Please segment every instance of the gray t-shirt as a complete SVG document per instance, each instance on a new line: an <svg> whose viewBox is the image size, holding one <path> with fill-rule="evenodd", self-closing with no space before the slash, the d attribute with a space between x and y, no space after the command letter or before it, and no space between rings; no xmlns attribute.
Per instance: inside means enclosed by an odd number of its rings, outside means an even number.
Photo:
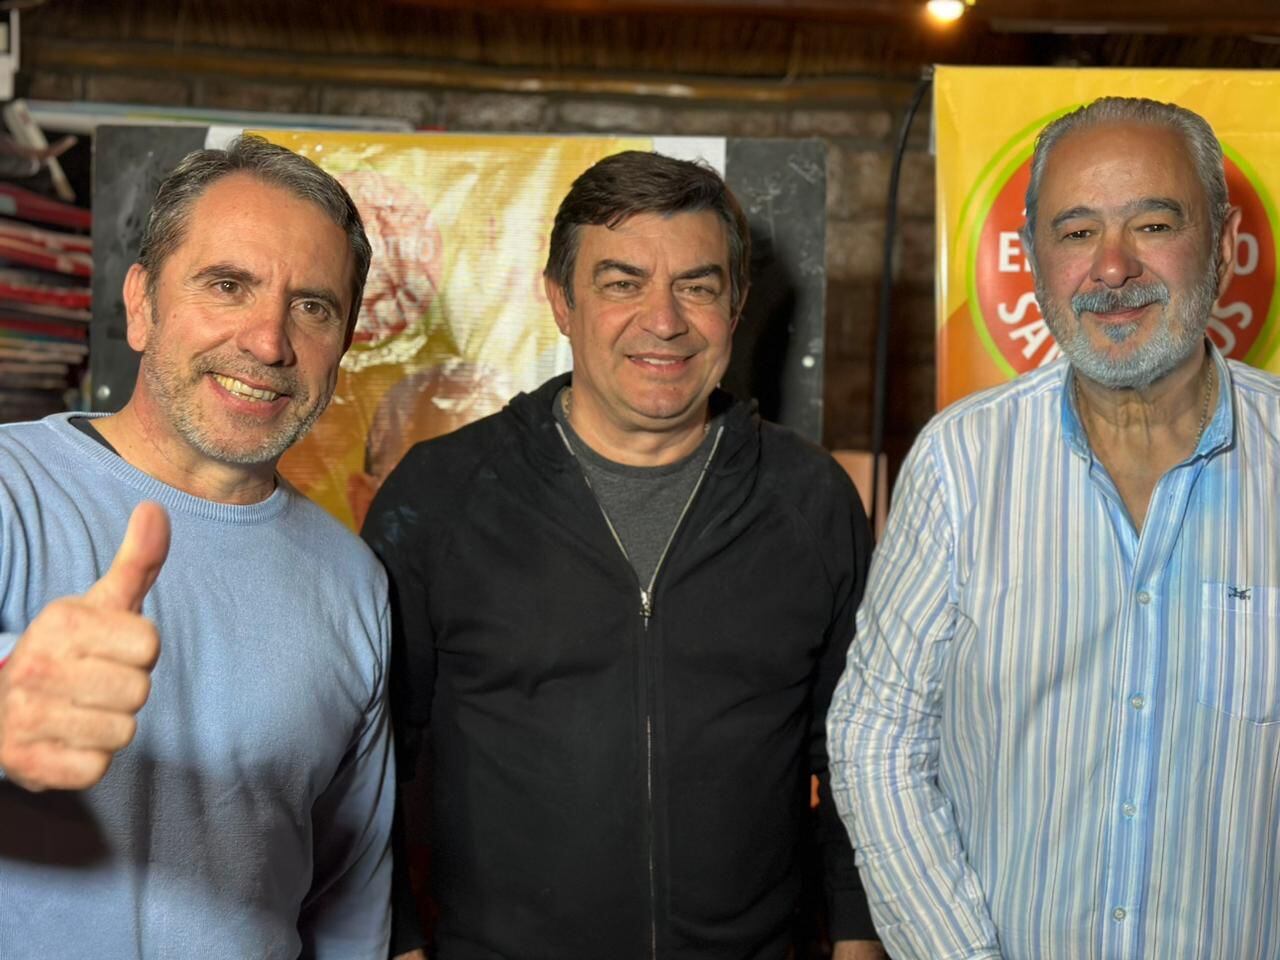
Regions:
<svg viewBox="0 0 1280 960"><path fill-rule="evenodd" d="M621 543L624 553L636 572L641 588L649 590L666 547L708 461L713 448L718 420L713 420L703 441L695 451L678 461L656 467L640 467L617 463L600 456L575 433L565 413L562 389L553 401L553 414L562 428L596 498Z"/></svg>

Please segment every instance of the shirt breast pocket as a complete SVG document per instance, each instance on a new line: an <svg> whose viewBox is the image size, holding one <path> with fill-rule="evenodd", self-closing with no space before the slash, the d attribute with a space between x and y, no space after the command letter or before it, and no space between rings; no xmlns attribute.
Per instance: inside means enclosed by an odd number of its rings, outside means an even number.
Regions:
<svg viewBox="0 0 1280 960"><path fill-rule="evenodd" d="M1280 723L1280 588L1212 582L1202 582L1197 697L1199 703L1232 717L1260 724Z"/></svg>

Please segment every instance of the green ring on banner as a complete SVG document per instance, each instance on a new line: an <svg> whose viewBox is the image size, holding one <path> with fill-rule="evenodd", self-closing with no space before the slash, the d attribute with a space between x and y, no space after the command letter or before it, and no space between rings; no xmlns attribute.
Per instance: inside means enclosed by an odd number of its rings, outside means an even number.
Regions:
<svg viewBox="0 0 1280 960"><path fill-rule="evenodd" d="M1021 129L997 152L983 169L975 187L963 205L959 223L963 226L964 216L972 199L977 195L990 170L1016 148L1021 147L1014 160L1005 167L986 192L979 206L982 214L970 228L970 242L966 280L966 295L970 310L970 318L985 349L1004 375L1010 379L1019 375L1005 357L991 335L981 311L976 289L976 263L981 231L997 197L1014 173L1034 152L1034 137L1028 145L1027 139L1052 121L1078 108L1083 103L1074 103L1051 112Z"/></svg>
<svg viewBox="0 0 1280 960"><path fill-rule="evenodd" d="M1020 130L999 149L988 161L980 171L968 196L962 205L957 222L958 232L963 232L967 213L972 202L981 189L984 181L990 173L1003 159L1005 155L1027 137L1036 133L1050 122L1076 108L1068 107L1047 114Z"/></svg>
<svg viewBox="0 0 1280 960"><path fill-rule="evenodd" d="M1254 169L1234 148L1222 143L1223 151L1249 180L1262 203L1272 231L1276 270L1276 281L1280 283L1280 222L1277 218L1276 208L1264 184ZM1266 328L1264 335L1256 340L1243 360L1250 365L1265 369L1265 363L1273 355L1280 340L1280 329L1275 322L1280 310L1280 297L1273 285L1270 309L1264 321Z"/></svg>
<svg viewBox="0 0 1280 960"><path fill-rule="evenodd" d="M1004 356L991 334L983 316L976 288L976 262L982 230L996 198L1012 176L1031 155L1033 147L1025 147L1002 172L988 192L981 207L985 214L976 220L971 229L970 248L966 278L966 294L970 309L970 318L987 352L1007 378L1013 379L1018 373Z"/></svg>

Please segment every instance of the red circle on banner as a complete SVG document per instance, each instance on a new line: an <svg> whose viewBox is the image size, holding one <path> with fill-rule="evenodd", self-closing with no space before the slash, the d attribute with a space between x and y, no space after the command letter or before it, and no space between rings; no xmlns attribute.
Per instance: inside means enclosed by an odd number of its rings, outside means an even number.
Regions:
<svg viewBox="0 0 1280 960"><path fill-rule="evenodd" d="M1030 158L1016 169L1000 190L983 223L975 253L973 279L977 309L975 319L995 350L994 356L1020 374L1052 361L1059 353L1034 298L1034 286L1019 232L1024 222L1024 201L1030 174ZM1233 274L1226 290L1215 306L1208 330L1209 337L1225 355L1242 359L1254 345L1270 313L1276 277L1275 232L1258 189L1240 167L1227 157L1224 168L1231 202L1241 207L1242 215Z"/></svg>

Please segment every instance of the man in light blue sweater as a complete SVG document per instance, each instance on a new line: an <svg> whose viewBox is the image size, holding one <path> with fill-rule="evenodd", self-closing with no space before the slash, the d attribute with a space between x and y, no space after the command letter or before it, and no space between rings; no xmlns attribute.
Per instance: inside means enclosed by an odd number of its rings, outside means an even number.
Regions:
<svg viewBox="0 0 1280 960"><path fill-rule="evenodd" d="M341 186L309 161L255 137L190 155L162 185L124 289L129 342L142 356L131 402L111 417L68 414L0 429L0 825L0 956L7 959L89 955L113 958L380 958L386 957L393 771L384 706L388 636L385 578L369 550L275 474L276 460L317 418L332 394L340 357L350 342L371 253L357 211Z"/></svg>

